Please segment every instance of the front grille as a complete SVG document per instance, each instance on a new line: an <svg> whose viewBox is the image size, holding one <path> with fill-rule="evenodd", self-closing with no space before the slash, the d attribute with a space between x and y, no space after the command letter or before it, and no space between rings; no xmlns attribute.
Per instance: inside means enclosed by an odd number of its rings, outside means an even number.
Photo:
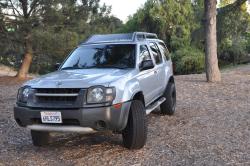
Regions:
<svg viewBox="0 0 250 166"><path fill-rule="evenodd" d="M36 93L52 94L66 94L79 93L80 89L70 88L53 88L47 89L39 88L41 89L36 89Z"/></svg>
<svg viewBox="0 0 250 166"><path fill-rule="evenodd" d="M37 104L43 107L55 107L72 106L76 106L76 103L80 94L81 89L67 88L55 88L47 89L43 88L45 89L36 89L35 92L36 104Z"/></svg>
<svg viewBox="0 0 250 166"><path fill-rule="evenodd" d="M37 100L38 102L43 104L46 103L52 103L59 104L61 103L68 104L72 103L76 101L77 97L73 96L75 97L67 96L37 96Z"/></svg>

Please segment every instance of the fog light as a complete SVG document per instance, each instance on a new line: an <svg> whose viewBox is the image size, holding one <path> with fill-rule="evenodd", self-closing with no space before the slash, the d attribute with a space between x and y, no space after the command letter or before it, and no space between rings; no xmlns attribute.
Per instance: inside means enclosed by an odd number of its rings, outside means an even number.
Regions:
<svg viewBox="0 0 250 166"><path fill-rule="evenodd" d="M97 129L102 130L104 130L106 127L106 123L103 121L101 120L96 123Z"/></svg>

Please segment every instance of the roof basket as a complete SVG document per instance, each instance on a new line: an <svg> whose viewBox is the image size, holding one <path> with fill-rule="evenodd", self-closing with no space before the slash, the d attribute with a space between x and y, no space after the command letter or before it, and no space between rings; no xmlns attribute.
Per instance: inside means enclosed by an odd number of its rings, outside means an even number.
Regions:
<svg viewBox="0 0 250 166"><path fill-rule="evenodd" d="M136 32L132 33L116 34L108 34L98 35L94 35L87 39L83 44L96 43L114 42L122 42L120 41L127 42L140 41L148 39L158 39L157 35L152 33L140 32Z"/></svg>

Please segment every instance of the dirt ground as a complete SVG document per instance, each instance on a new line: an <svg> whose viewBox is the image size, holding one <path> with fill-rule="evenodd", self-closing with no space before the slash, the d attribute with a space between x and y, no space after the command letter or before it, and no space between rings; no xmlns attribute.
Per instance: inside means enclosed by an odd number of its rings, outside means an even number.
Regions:
<svg viewBox="0 0 250 166"><path fill-rule="evenodd" d="M100 133L92 135L66 134L53 134L52 141L48 147L39 148L32 145L29 130L18 127L13 118L13 107L15 103L17 90L21 83L6 77L0 79L0 165L92 165L195 165L199 166L204 165L237 165L241 166L250 165L250 65L248 65L224 71L222 75L223 79L222 83L216 84L210 84L205 82L205 75L176 76L177 92L177 113L173 116L163 116L158 113L148 115L149 127L147 144L143 149L131 151L122 147L122 136L110 133Z"/></svg>

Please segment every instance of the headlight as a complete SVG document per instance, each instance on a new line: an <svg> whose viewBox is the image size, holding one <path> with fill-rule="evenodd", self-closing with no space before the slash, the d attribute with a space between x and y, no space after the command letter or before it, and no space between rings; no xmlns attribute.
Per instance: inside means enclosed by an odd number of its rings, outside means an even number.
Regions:
<svg viewBox="0 0 250 166"><path fill-rule="evenodd" d="M27 103L28 98L31 91L31 88L26 86L27 87L23 87L18 90L18 94L17 99L18 101L23 103Z"/></svg>
<svg viewBox="0 0 250 166"><path fill-rule="evenodd" d="M96 104L105 103L109 103L113 101L115 97L115 89L113 88L107 88L100 86L96 87L93 87L88 89L87 98L87 103L90 104Z"/></svg>

